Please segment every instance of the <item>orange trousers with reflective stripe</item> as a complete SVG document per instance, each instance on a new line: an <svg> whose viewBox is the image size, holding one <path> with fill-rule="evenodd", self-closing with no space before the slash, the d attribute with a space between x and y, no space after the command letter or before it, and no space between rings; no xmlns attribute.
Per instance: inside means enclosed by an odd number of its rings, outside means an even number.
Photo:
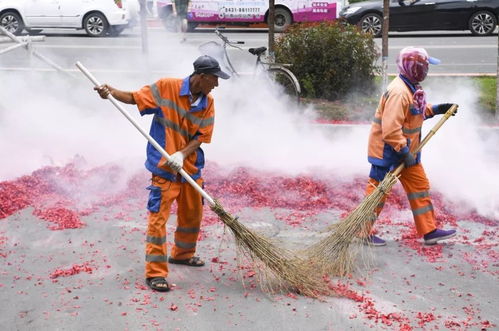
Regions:
<svg viewBox="0 0 499 331"><path fill-rule="evenodd" d="M418 164L411 167L402 169L399 179L408 197L417 231L419 235L424 235L436 229L436 222L432 203L429 194L430 185L422 165ZM372 178L369 178L365 192L368 196L380 182ZM375 210L378 217L384 205L386 199L386 195Z"/></svg>
<svg viewBox="0 0 499 331"><path fill-rule="evenodd" d="M174 182L168 181L158 176L153 176L152 181L152 185L161 188L161 199L158 212L153 212L149 211L146 245L146 266L145 270L146 278L153 277L168 277L167 251L166 236L166 223L169 217L172 203L176 200L178 205L177 212L177 228L175 232L174 239L175 243L172 249L171 257L175 259L188 259L194 256L203 213L203 205L202 196L188 183ZM202 187L203 181L201 178L195 181Z"/></svg>

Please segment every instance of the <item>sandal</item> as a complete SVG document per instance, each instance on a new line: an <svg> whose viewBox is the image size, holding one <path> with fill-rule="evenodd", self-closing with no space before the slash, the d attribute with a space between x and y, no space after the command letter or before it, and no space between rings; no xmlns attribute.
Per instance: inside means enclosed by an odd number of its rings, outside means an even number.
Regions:
<svg viewBox="0 0 499 331"><path fill-rule="evenodd" d="M146 278L146 282L147 286L153 290L161 292L166 292L170 291L170 287L165 277L154 277L150 278Z"/></svg>
<svg viewBox="0 0 499 331"><path fill-rule="evenodd" d="M168 258L168 262L174 264L180 264L195 267L200 267L205 265L205 262L200 259L200 257L196 256L194 256L188 259L175 259L170 257Z"/></svg>

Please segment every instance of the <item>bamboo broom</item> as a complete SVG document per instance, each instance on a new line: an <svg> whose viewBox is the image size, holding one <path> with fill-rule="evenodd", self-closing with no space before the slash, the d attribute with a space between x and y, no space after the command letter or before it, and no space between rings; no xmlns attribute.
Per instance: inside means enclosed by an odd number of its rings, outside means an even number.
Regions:
<svg viewBox="0 0 499 331"><path fill-rule="evenodd" d="M331 227L331 233L326 237L317 243L309 247L302 252L308 261L312 261L324 273L332 275L342 276L350 273L354 269L356 256L358 249L352 249L351 245L356 238L361 237L367 237L367 231L369 223L375 221L376 215L374 211L385 195L388 194L395 183L404 167L404 163L401 163L394 171L387 174L383 180L370 195L366 196L353 212L352 212L343 220ZM454 104L449 109L441 118L424 138L414 153L417 154L448 119L451 116L457 111L458 105Z"/></svg>
<svg viewBox="0 0 499 331"><path fill-rule="evenodd" d="M238 250L244 254L254 262L261 262L256 264L264 266L264 280L269 280L272 276L278 281L277 285L270 288L286 289L290 288L304 295L316 298L329 293L329 289L326 282L322 280L322 275L314 272L310 272L309 265L296 256L290 251L279 247L263 236L250 230L237 220L239 219L233 216L224 210L220 203L209 195L192 179L188 173L181 169L179 172L185 180L199 192L209 204L211 209L217 214L220 219L231 231L235 237ZM113 96L109 95L108 99L135 127L166 160L170 160L170 156L123 108L121 105ZM101 85L96 79L80 62L75 62L78 68L96 87Z"/></svg>

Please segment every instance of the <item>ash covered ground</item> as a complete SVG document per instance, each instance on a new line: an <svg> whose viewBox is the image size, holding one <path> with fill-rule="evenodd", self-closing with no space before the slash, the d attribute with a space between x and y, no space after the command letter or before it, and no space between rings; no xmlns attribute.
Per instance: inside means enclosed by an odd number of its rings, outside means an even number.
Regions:
<svg viewBox="0 0 499 331"><path fill-rule="evenodd" d="M175 287L168 293L151 292L144 284L144 250L148 173L144 170L131 175L116 163L91 168L80 158L64 166L41 168L30 174L0 183L0 299L4 303L0 313L0 324L4 330L212 330L228 329L249 330L360 330L375 329L398 330L469 330L495 330L499 322L497 314L499 263L497 220L482 216L472 209L456 205L439 192L433 190L432 197L440 227L458 229L457 237L435 246L424 246L416 233L404 192L399 184L395 186L377 223L378 234L388 241L388 246L374 249L373 266L344 278L330 280L339 296L315 300L291 292L268 293L259 288L258 273L247 260L239 260L231 233L207 206L197 253L208 263L203 269L171 265L169 280ZM268 236L287 248L298 250L319 241L326 227L340 220L362 200L366 177L346 180L332 174L321 174L320 178L307 175L288 176L246 168L237 168L228 173L223 173L217 164L211 162L205 170L206 190L245 225ZM170 243L175 225L175 206L168 224Z"/></svg>

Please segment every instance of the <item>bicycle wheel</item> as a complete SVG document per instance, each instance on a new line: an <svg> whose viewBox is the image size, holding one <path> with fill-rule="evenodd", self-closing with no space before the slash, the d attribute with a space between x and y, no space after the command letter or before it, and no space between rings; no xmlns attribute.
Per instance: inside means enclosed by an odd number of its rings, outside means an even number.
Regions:
<svg viewBox="0 0 499 331"><path fill-rule="evenodd" d="M294 74L288 69L284 67L277 67L273 66L268 69L268 72L272 79L277 83L283 88L283 92L286 94L294 101L298 104L300 103L300 99L301 89L298 80Z"/></svg>

